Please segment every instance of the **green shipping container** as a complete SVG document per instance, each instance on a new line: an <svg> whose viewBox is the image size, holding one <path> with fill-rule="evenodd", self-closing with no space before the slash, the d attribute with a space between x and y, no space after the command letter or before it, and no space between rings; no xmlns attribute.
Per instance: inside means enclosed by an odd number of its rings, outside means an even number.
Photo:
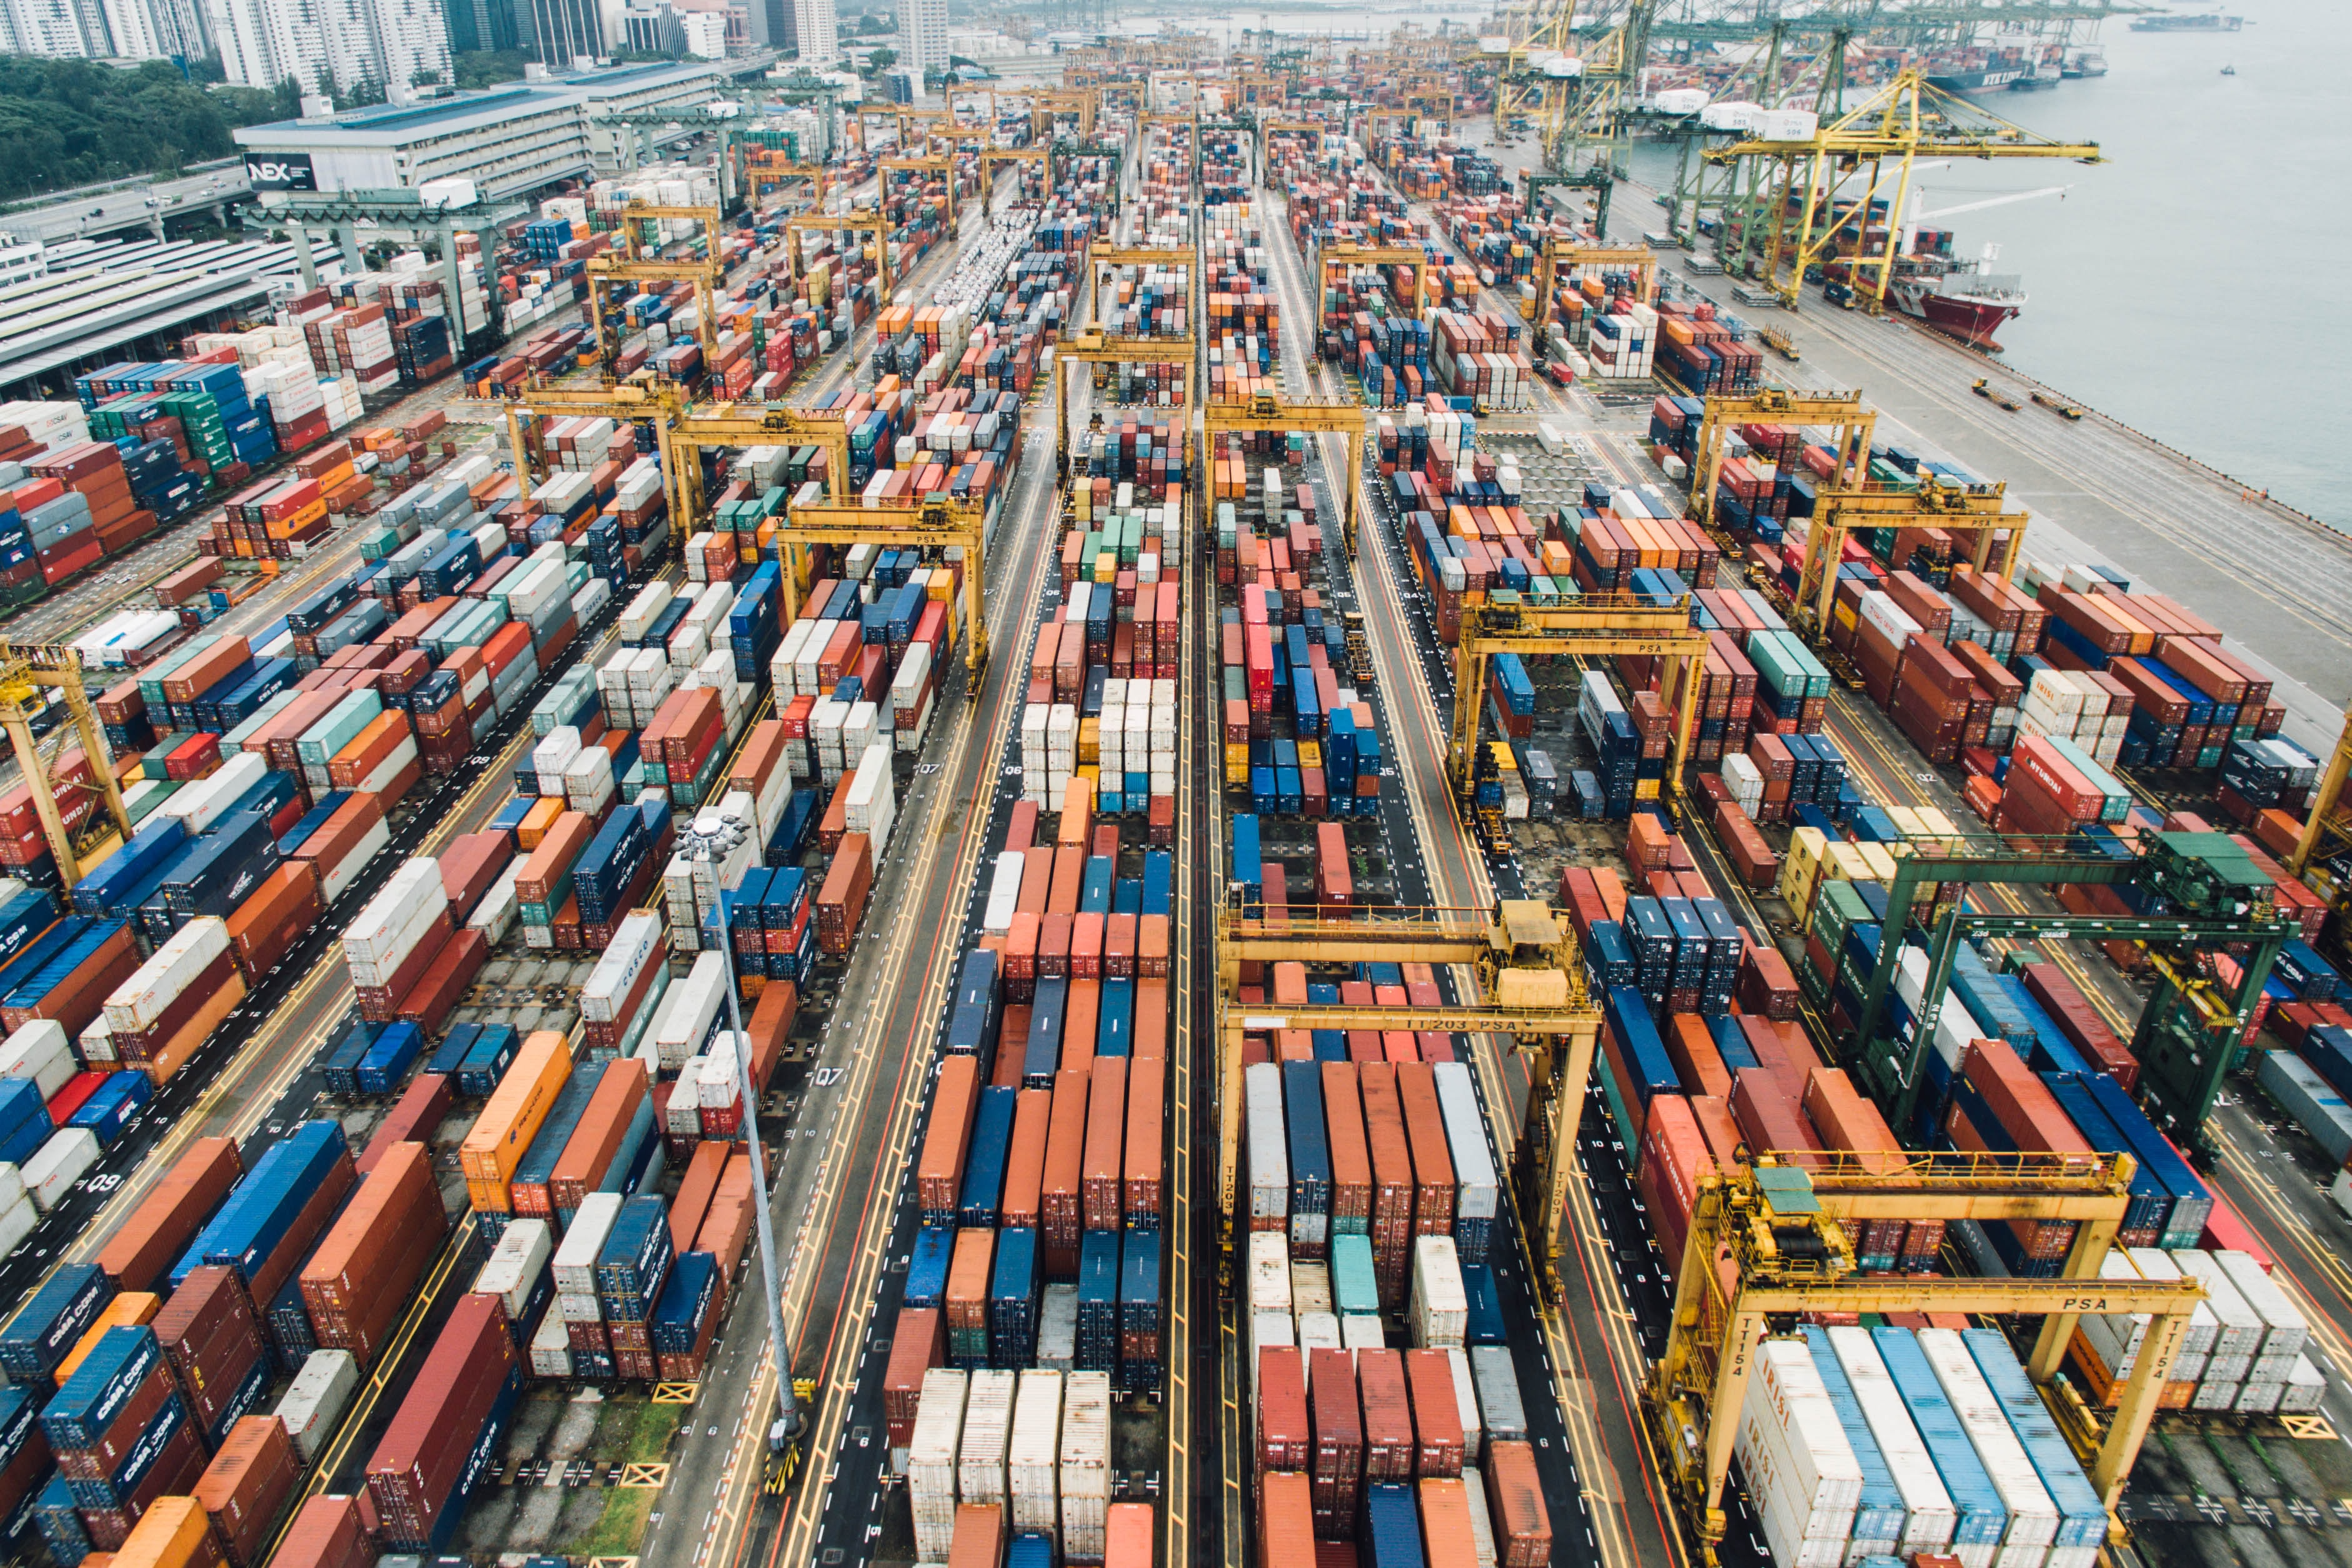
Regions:
<svg viewBox="0 0 2352 1568"><path fill-rule="evenodd" d="M382 698L373 690L355 690L297 741L297 759L305 766L325 767L329 760L341 751L383 709Z"/></svg>

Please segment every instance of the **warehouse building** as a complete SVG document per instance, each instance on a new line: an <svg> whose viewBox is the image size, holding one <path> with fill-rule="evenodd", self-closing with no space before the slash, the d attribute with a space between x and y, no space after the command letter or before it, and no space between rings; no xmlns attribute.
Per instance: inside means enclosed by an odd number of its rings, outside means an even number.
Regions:
<svg viewBox="0 0 2352 1568"><path fill-rule="evenodd" d="M0 283L0 400L69 395L74 374L117 360L154 360L175 354L185 334L265 314L273 289L289 289L298 280L299 262L290 245L252 242L73 241L44 247L42 272ZM330 268L341 261L331 241L320 238L310 246L317 265Z"/></svg>
<svg viewBox="0 0 2352 1568"><path fill-rule="evenodd" d="M380 107L243 128L236 132L258 190L339 192L415 189L430 180L470 179L488 201L528 197L562 180L590 177L615 168L614 131L592 119L600 106L628 110L682 107L709 100L727 82L707 64L664 64L563 75L540 76L489 90L403 107Z"/></svg>

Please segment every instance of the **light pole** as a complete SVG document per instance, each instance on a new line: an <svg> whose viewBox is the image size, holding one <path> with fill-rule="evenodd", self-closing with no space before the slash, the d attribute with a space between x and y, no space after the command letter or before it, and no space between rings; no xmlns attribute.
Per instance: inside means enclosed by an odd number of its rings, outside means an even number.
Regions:
<svg viewBox="0 0 2352 1568"><path fill-rule="evenodd" d="M800 1434L802 1423L793 1385L793 1367L781 1310L779 1276L762 1146L758 1127L758 1103L751 1077L750 1043L742 1024L730 935L722 917L724 894L704 931L720 954L725 977L727 1009L738 1061L739 1090L743 1099L743 1126L749 1151L772 1353L776 1369L778 1411L770 1446Z"/></svg>

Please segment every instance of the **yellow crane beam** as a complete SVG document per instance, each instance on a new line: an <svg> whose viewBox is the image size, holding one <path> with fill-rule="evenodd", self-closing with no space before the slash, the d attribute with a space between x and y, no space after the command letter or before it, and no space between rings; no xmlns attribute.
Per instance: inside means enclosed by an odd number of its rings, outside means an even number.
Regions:
<svg viewBox="0 0 2352 1568"><path fill-rule="evenodd" d="M682 517L688 526L699 521L706 507L698 454L705 448L735 449L753 446L796 444L820 446L827 455L829 493L838 501L849 498L847 429L843 415L837 413L791 408L779 404L724 402L687 408L675 422L670 437L672 446L680 453Z"/></svg>
<svg viewBox="0 0 2352 1568"><path fill-rule="evenodd" d="M1677 661L1684 666L1679 685L1670 679L1666 687L1695 695L1710 643L1706 632L1692 625L1687 598L1664 606L1629 596L1589 596L1557 608L1533 608L1507 591L1463 609L1455 658L1455 681L1447 768L1456 809L1466 825L1482 817L1475 801L1480 726L1486 697L1489 661L1498 653L1604 658L1625 654L1646 654ZM1678 798L1697 718L1698 703L1685 699L1679 712L1665 786ZM1487 820L1490 831L1499 817Z"/></svg>
<svg viewBox="0 0 2352 1568"><path fill-rule="evenodd" d="M2111 1514L2156 1412L2166 1375L2204 1291L2198 1281L2108 1281L2098 1276L2129 1204L2130 1155L1902 1155L1903 1168L1882 1174L1848 1170L1841 1182L1810 1175L1810 1154L1759 1153L1749 1164L1702 1176L1679 1269L1667 1343L1654 1370L1644 1406L1672 1493L1689 1517L1706 1564L1716 1564L1727 1523L1721 1502L1748 1380L1768 1325L1810 1312L1948 1312L2040 1316L2042 1324L2026 1368L2035 1383L2051 1385L2082 1314L2147 1314L2150 1320L2114 1416L2099 1440L2090 1476ZM1940 1215L1985 1222L2048 1218L2054 1204L2078 1223L2060 1279L2038 1280L1865 1275L1858 1270L1845 1221L1885 1213L1904 1218ZM2095 1422L2087 1407L2060 1390L2059 1411L2081 1435ZM1728 1290L1720 1268L1727 1260L1733 1275Z"/></svg>
<svg viewBox="0 0 2352 1568"><path fill-rule="evenodd" d="M506 403L504 408L515 472L519 478L544 478L546 468L539 443L526 438L525 423L541 421L544 413L651 423L656 435L656 455L663 475L666 504L674 527L684 529L692 514L682 470L672 438L687 401L681 390L667 382L608 383L592 387L541 386L527 388L522 397Z"/></svg>
<svg viewBox="0 0 2352 1568"><path fill-rule="evenodd" d="M2058 158L2094 164L2103 160L2097 142L2056 142L1991 115L1979 107L1930 86L1920 68L1909 66L1853 110L1818 125L1812 137L1795 139L1750 138L1706 151L1704 158L1712 164L1748 163L1757 170L1750 187L1761 193L1762 210L1769 214L1763 278L1788 308L1796 309L1806 276L1850 232L1855 246L1851 265L1858 293L1874 314L1880 312L1897 262L1916 159L1953 162ZM1873 252L1869 243L1869 211L1881 198L1886 200L1884 248ZM1867 165L1867 186L1857 196L1841 197L1839 190ZM1833 223L1821 224L1843 202L1846 213Z"/></svg>
<svg viewBox="0 0 2352 1568"><path fill-rule="evenodd" d="M0 731L9 739L62 883L68 891L79 883L86 858L95 862L117 841L104 830L108 826L125 841L133 831L114 769L111 753L85 690L80 654L69 645L0 642ZM33 716L26 705L44 690L56 692L64 700L103 807L105 826L79 845L56 800L56 787L31 727ZM95 852L85 858L84 846Z"/></svg>
<svg viewBox="0 0 2352 1568"><path fill-rule="evenodd" d="M796 280L805 275L801 236L804 231L851 234L871 233L875 237L877 266L878 296L886 304L891 292L892 281L888 246L888 222L877 211L833 214L800 214L787 219L785 224L792 275Z"/></svg>
<svg viewBox="0 0 2352 1568"><path fill-rule="evenodd" d="M1864 405L1859 392L1798 392L1767 388L1746 395L1706 397L1691 467L1691 515L1702 527L1720 534L1717 517L1717 497L1729 434L1738 424L1759 422L1826 427L1837 432L1836 465L1827 481L1834 488L1859 491L1866 481L1876 414Z"/></svg>
<svg viewBox="0 0 2352 1568"><path fill-rule="evenodd" d="M2324 831L2331 829L2344 789L2348 771L2352 773L2352 710L2347 710L2345 724L2326 762L2297 843L2287 860L2287 869L2297 877L2305 877ZM2342 889L2333 889L2331 903L2341 897Z"/></svg>
<svg viewBox="0 0 2352 1568"><path fill-rule="evenodd" d="M1522 318L1540 327L1548 320L1552 297L1563 269L1573 282L1577 274L1589 270L1630 271L1635 274L1638 301L1647 305L1655 299L1659 257L1650 247L1587 245L1554 236L1546 240L1538 250L1533 298L1522 304Z"/></svg>
<svg viewBox="0 0 2352 1568"><path fill-rule="evenodd" d="M877 201L887 202L890 176L895 173L918 172L936 172L944 175L947 187L946 196L951 239L960 239L961 193L957 189L955 159L951 156L885 158L878 161Z"/></svg>
<svg viewBox="0 0 2352 1568"><path fill-rule="evenodd" d="M1278 916L1228 905L1217 915L1218 1020L1221 1058L1220 1217L1228 1267L1238 1225L1235 1206L1246 1035L1313 1029L1423 1030L1510 1035L1528 1062L1530 1085L1525 1124L1512 1155L1531 1249L1544 1267L1547 1299L1559 1300L1568 1185L1576 1168L1574 1143L1601 1020L1585 988L1581 955L1570 921L1539 901L1509 899L1486 911L1350 909L1349 920L1311 914ZM1337 966L1362 962L1425 962L1471 966L1481 1000L1450 1007L1391 1009L1240 1001L1243 965L1292 962Z"/></svg>
<svg viewBox="0 0 2352 1568"><path fill-rule="evenodd" d="M870 507L837 502L788 507L788 527L777 536L780 554L783 555L784 622L798 618L800 566L789 557L793 547L813 543L869 544L895 548L940 549L961 547L964 551L963 591L965 602L968 693L977 695L982 685L990 651L984 589L986 513L971 505L931 496L913 507Z"/></svg>
<svg viewBox="0 0 2352 1568"><path fill-rule="evenodd" d="M1334 271L1354 267L1404 266L1413 267L1412 315L1417 321L1427 318L1431 292L1427 274L1433 264L1426 251L1418 246L1370 246L1358 244L1318 245L1312 263L1317 287L1316 312L1318 321Z"/></svg>
<svg viewBox="0 0 2352 1568"><path fill-rule="evenodd" d="M1055 462L1056 474L1066 477L1068 413L1067 383L1068 367L1080 364L1121 363L1176 364L1181 367L1180 423L1188 428L1194 400L1193 370L1197 347L1197 338L1139 339L1109 336L1097 327L1066 337L1053 347L1055 413Z"/></svg>
<svg viewBox="0 0 2352 1568"><path fill-rule="evenodd" d="M1976 570L1991 572L2006 580L2013 578L2030 514L2006 509L2005 482L1965 486L1931 476L1913 492L1824 490L1818 492L1808 529L1795 603L1799 626L1817 643L1830 635L1838 570L1846 538L1854 528L1929 528L1971 537L1970 563ZM1998 537L2006 532L1997 562L1992 557Z"/></svg>
<svg viewBox="0 0 2352 1568"><path fill-rule="evenodd" d="M1336 434L1346 437L1346 487L1343 507L1343 538L1351 559L1358 552L1367 412L1354 403L1283 400L1270 392L1261 392L1242 402L1207 402L1202 407L1204 438L1200 461L1200 492L1206 506L1213 501L1211 481L1213 439L1217 434L1250 432Z"/></svg>

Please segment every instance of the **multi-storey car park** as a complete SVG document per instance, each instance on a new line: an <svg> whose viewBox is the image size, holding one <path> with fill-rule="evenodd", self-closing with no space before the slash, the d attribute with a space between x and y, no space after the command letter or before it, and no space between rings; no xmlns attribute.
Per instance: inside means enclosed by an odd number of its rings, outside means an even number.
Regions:
<svg viewBox="0 0 2352 1568"><path fill-rule="evenodd" d="M1082 62L1077 91L965 93L829 170L820 207L748 173L817 162L816 119L753 101L723 115L744 169L656 165L533 198L481 253L357 276L5 417L16 573L0 715L40 776L12 775L1 1008L3 1466L26 1552L293 1565L439 1554L826 1563L1534 1562L1910 1557L2076 1568L2119 1542L2152 1560L2333 1521L2344 1300L2332 1268L2352 1051L2329 958L2333 715L2309 694L2342 631L2308 588L2208 574L2169 539L2201 517L2340 573L2336 543L2111 424L1969 396L1979 362L1860 318L1801 316L1803 371L1783 385L1724 280L1519 197L1450 130L1492 73L1391 55L1234 74L1145 52ZM2093 465L2137 510L2052 496ZM494 292L510 340L451 353Z"/></svg>

